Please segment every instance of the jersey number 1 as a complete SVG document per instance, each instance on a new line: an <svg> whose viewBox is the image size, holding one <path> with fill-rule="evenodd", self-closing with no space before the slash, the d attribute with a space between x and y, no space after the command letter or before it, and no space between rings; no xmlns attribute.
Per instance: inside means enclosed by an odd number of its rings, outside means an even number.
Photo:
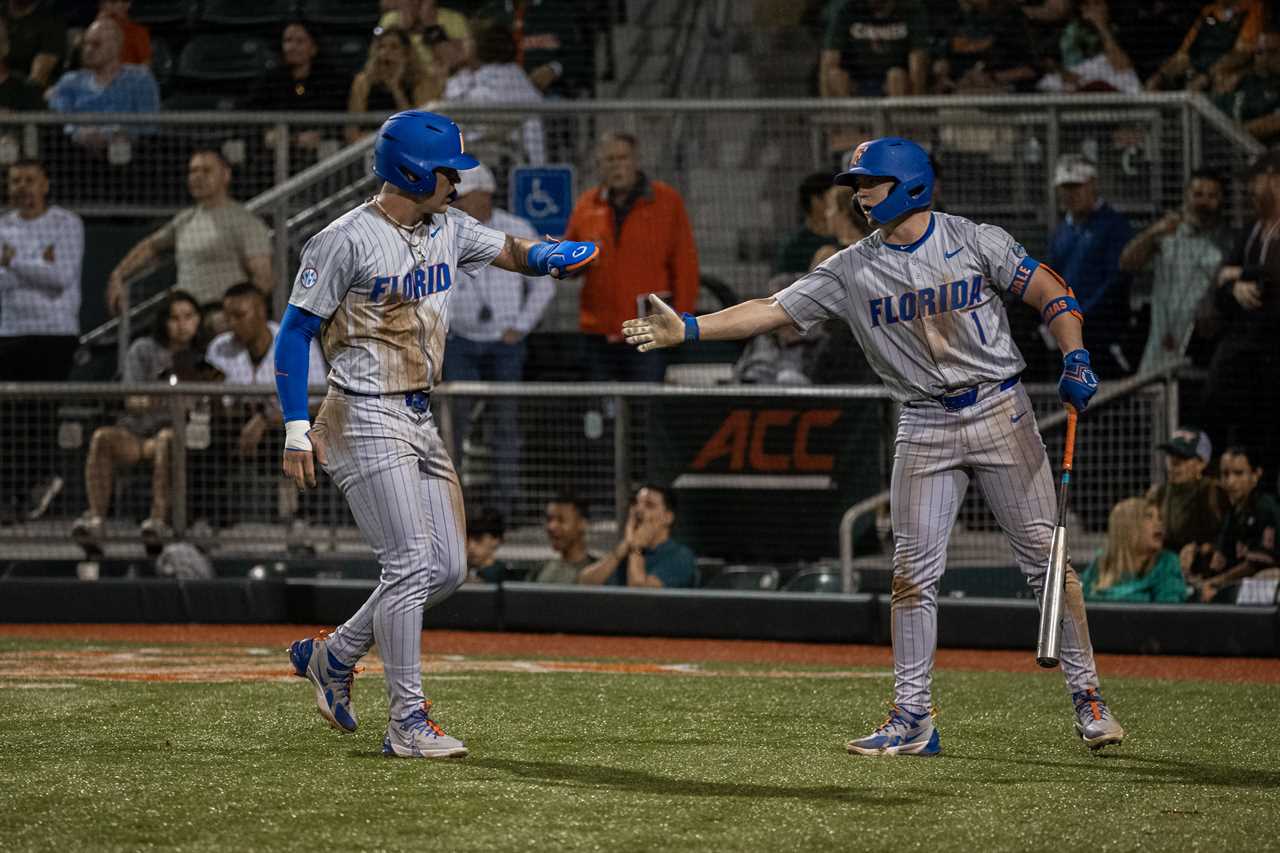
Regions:
<svg viewBox="0 0 1280 853"><path fill-rule="evenodd" d="M981 341L982 345L987 346L988 342L985 336L978 314L975 312L969 314L975 325Z"/></svg>

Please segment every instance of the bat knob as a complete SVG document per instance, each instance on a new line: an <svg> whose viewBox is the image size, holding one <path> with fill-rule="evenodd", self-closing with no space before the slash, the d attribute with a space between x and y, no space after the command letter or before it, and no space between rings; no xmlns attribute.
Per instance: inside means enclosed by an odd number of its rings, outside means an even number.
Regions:
<svg viewBox="0 0 1280 853"><path fill-rule="evenodd" d="M1057 668L1059 660L1055 657L1036 657L1036 663L1041 667L1047 669Z"/></svg>

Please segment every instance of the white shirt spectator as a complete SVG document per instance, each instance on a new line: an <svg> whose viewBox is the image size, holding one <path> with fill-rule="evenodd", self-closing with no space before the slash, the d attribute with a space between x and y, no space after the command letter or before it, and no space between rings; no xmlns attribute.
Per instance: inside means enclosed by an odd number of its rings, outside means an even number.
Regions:
<svg viewBox="0 0 1280 853"><path fill-rule="evenodd" d="M84 227L80 217L58 206L50 206L42 215L33 219L23 219L17 211L10 211L0 218L0 252L7 256L12 251L7 264L0 264L0 337L41 336L75 336L80 332L79 313L81 302L81 271L84 248Z"/></svg>
<svg viewBox="0 0 1280 853"><path fill-rule="evenodd" d="M224 332L215 337L207 348L206 361L223 373L225 384L256 385L268 385L274 387L275 373L274 342L280 326L273 321L268 321L268 327L272 334L272 342L261 360L255 364L244 344L230 331ZM317 337L313 338L310 347L308 381L311 386L324 385L328 370L319 346ZM278 402L273 394L271 398L272 405L278 408Z"/></svg>
<svg viewBox="0 0 1280 853"><path fill-rule="evenodd" d="M464 102L513 103L541 102L544 96L532 83L522 68L514 63L493 63L483 65L473 70L458 70L447 80L444 95L445 100L456 100ZM525 121L520 133L513 132L512 140L518 144L517 139L522 137L525 163L538 166L545 162L545 141L542 120L535 117ZM474 143L492 131L482 126L469 125L468 134Z"/></svg>
<svg viewBox="0 0 1280 853"><path fill-rule="evenodd" d="M554 283L546 276L530 277L488 265L475 274L461 272L449 314L450 333L478 342L493 342L501 339L506 330L515 329L525 336L535 328L554 294ZM510 234L536 240L540 237L528 221L499 208L495 208L486 226Z"/></svg>

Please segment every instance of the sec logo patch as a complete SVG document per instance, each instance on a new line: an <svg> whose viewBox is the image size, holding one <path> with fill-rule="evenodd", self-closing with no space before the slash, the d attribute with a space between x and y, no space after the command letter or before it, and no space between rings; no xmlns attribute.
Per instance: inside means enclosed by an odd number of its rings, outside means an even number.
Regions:
<svg viewBox="0 0 1280 853"><path fill-rule="evenodd" d="M315 286L318 281L318 273L315 268L309 266L303 270L300 277L300 281L303 288L309 289Z"/></svg>

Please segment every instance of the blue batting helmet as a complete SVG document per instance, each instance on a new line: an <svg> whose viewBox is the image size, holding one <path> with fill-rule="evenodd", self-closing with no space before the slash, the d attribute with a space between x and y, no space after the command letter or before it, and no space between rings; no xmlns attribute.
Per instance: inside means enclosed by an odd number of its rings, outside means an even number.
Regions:
<svg viewBox="0 0 1280 853"><path fill-rule="evenodd" d="M409 110L397 113L388 118L379 129L374 147L373 171L376 176L401 189L419 195L430 195L436 188L435 170L441 167L461 171L479 166L479 161L464 152L464 140L458 125L446 116L421 110Z"/></svg>
<svg viewBox="0 0 1280 853"><path fill-rule="evenodd" d="M934 174L928 153L916 143L900 137L886 137L862 143L854 150L848 170L838 175L834 183L856 187L857 176L893 177L897 182L884 200L870 209L870 214L877 222L888 223L910 211L927 208L931 201L934 187Z"/></svg>

